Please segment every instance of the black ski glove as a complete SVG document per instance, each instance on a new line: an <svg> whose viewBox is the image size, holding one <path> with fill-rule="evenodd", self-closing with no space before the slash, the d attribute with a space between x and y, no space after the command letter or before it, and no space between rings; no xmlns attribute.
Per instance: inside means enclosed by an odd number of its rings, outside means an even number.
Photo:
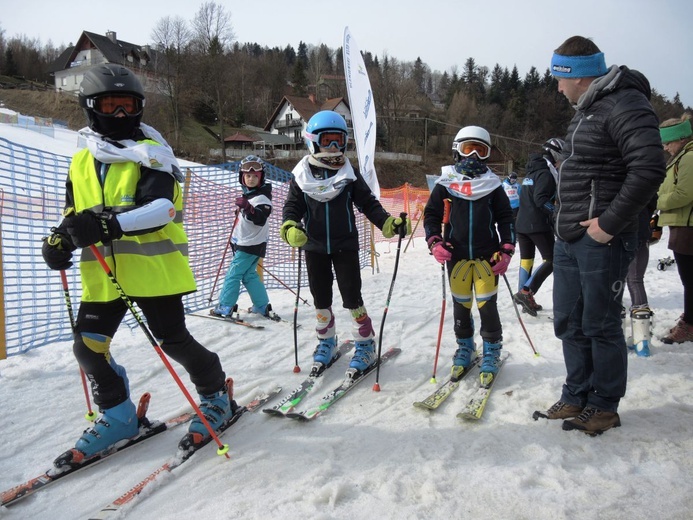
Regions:
<svg viewBox="0 0 693 520"><path fill-rule="evenodd" d="M66 228L74 244L78 247L86 247L101 242L105 244L122 237L123 233L121 228L114 214L108 212L96 213L90 210L86 210L77 215L72 214L65 217L62 225Z"/></svg>
<svg viewBox="0 0 693 520"><path fill-rule="evenodd" d="M43 259L51 270L64 270L69 269L72 265L72 252L76 249L69 236L62 230L55 227L51 229L51 235L43 238L42 253Z"/></svg>

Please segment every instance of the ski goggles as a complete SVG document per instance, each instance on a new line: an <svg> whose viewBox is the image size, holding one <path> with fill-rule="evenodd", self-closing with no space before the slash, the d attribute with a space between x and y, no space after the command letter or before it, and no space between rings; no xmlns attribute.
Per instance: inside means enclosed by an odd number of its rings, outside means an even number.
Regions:
<svg viewBox="0 0 693 520"><path fill-rule="evenodd" d="M319 147L324 148L329 148L334 145L341 149L345 147L347 140L347 136L344 132L336 131L324 131L317 134L317 139L316 141Z"/></svg>
<svg viewBox="0 0 693 520"><path fill-rule="evenodd" d="M465 140L456 144L456 150L461 156L466 157L470 156L472 153L476 153L480 160L486 159L490 156L491 150L490 146L483 142L474 140Z"/></svg>
<svg viewBox="0 0 693 520"><path fill-rule="evenodd" d="M104 115L115 115L117 112L122 110L125 114L133 116L138 115L142 112L143 106L142 100L132 95L106 95L95 98L93 106L95 112Z"/></svg>
<svg viewBox="0 0 693 520"><path fill-rule="evenodd" d="M255 161L249 161L241 165L240 170L243 173L260 173L263 171L263 167L262 163Z"/></svg>

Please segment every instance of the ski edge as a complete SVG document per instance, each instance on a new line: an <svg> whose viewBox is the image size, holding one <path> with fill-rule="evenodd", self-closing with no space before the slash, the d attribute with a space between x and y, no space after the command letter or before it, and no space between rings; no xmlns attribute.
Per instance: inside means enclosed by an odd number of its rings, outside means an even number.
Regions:
<svg viewBox="0 0 693 520"><path fill-rule="evenodd" d="M287 417L287 414L292 412L295 408L313 389L317 379L323 376L326 371L333 366L339 358L347 354L354 346L353 340L345 340L339 344L338 348L339 356L326 368L318 375L314 377L309 376L305 379L291 392L282 398L276 405L271 408L266 408L262 410L265 414L276 417ZM290 406L286 405L293 402Z"/></svg>
<svg viewBox="0 0 693 520"><path fill-rule="evenodd" d="M492 390L496 383L504 365L509 356L509 353L504 353L501 358L499 369L489 386L477 386L472 396L461 412L457 414L457 418L476 421L481 419L487 404Z"/></svg>
<svg viewBox="0 0 693 520"><path fill-rule="evenodd" d="M203 445L199 447L184 458L177 456L157 468L136 485L130 488L124 493L109 504L101 509L97 514L90 516L88 520L103 520L111 517L115 514L120 514L124 506L134 505L134 501L139 497L143 490L151 484L157 482L160 476L165 473L169 473L180 466L211 441L211 436L208 441ZM227 426L217 434L221 435L238 421L245 413L255 411L281 392L281 387L277 386L272 391L263 393L245 405L241 405L238 411L230 420Z"/></svg>
<svg viewBox="0 0 693 520"><path fill-rule="evenodd" d="M455 381L450 377L434 391L423 400L414 402L413 406L420 409L431 410L429 411L435 410L441 406L460 385L470 372L471 373L473 368L477 366L480 360L480 356L477 355L466 370L466 371L462 373L461 377Z"/></svg>
<svg viewBox="0 0 693 520"><path fill-rule="evenodd" d="M398 347L392 347L381 356L380 363L370 367L349 385L345 387L344 380L335 388L323 396L320 404L311 408L301 411L295 411L287 413L285 417L302 422L307 422L314 419L323 413L335 403L339 400L355 386L362 381L377 368L396 356L401 353L402 349Z"/></svg>

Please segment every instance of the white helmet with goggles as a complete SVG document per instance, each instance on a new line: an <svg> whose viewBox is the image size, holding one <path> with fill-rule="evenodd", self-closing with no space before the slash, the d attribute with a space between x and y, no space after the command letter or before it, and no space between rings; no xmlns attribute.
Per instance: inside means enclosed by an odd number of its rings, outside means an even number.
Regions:
<svg viewBox="0 0 693 520"><path fill-rule="evenodd" d="M256 175L259 179L258 186L263 185L265 176L264 173L264 165L261 159L254 155L249 155L240 161L239 170L239 183L244 186L246 186L243 175L250 174Z"/></svg>
<svg viewBox="0 0 693 520"><path fill-rule="evenodd" d="M457 134L454 139L452 148L453 152L453 157L457 163L462 157L468 157L474 154L481 160L485 160L490 157L491 149L491 138L488 131L478 126L465 126Z"/></svg>

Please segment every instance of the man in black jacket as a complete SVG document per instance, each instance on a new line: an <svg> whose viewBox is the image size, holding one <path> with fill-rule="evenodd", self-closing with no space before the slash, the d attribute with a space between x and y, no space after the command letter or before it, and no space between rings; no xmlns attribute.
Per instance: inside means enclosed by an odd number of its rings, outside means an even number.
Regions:
<svg viewBox="0 0 693 520"><path fill-rule="evenodd" d="M564 419L563 430L578 429L594 436L621 423L617 411L620 400L625 394L627 375L627 350L620 317L625 275L637 245L637 218L665 177L665 165L658 128L658 119L649 101L651 93L649 83L642 74L623 66L606 67L604 55L592 41L580 36L572 36L554 52L551 64L552 74L558 79L558 89L574 106L576 113L569 126L559 173L555 222L557 240L554 251L554 328L556 335L562 342L567 374L560 400L545 412L536 412L534 418Z"/></svg>

